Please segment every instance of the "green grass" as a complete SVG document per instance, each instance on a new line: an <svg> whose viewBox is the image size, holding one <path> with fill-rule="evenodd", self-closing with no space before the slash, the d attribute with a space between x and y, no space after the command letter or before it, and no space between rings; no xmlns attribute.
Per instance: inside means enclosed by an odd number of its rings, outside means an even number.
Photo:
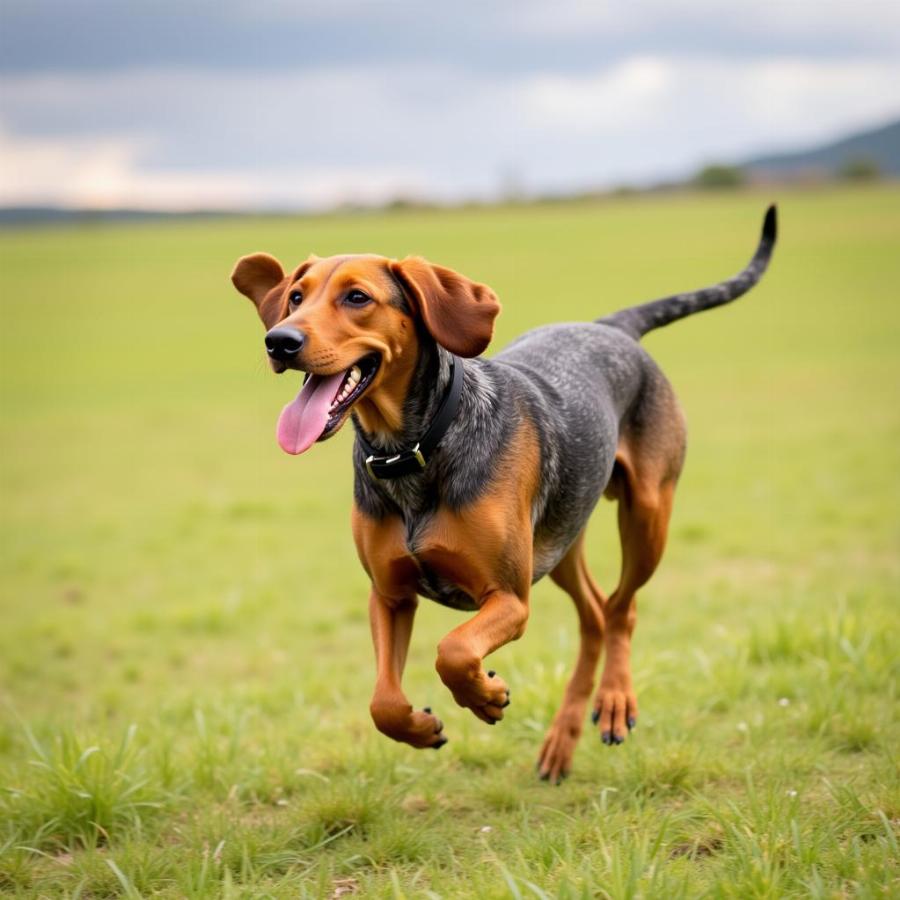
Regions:
<svg viewBox="0 0 900 900"><path fill-rule="evenodd" d="M583 318L730 275L750 257L767 197L750 193L499 209L0 232L2 501L0 631L0 894L5 896L332 897L344 890L375 897L880 897L900 895L897 654L900 589L900 356L900 189L789 192L780 197L782 237L764 284L737 304L653 334L645 341L676 387L690 422L689 450L663 566L642 594L633 665L643 718L627 745L608 749L589 731L578 749L573 777L559 789L535 781L533 762L574 660L577 630L571 603L548 582L536 586L528 633L491 659L513 690L507 719L491 730L454 705L433 671L434 646L460 615L425 602L418 616L406 683L411 700L440 714L451 742L438 754L413 751L377 735L366 713L373 675L366 611L367 586L350 541L350 431L298 460L284 456L274 442L275 419L298 379L271 377L262 362L262 330L249 303L231 290L227 276L237 255L264 248L287 261L346 250L423 254L495 286L505 305L495 346L539 323ZM618 562L612 509L604 502L588 539L591 563L603 586L614 585Z"/></svg>

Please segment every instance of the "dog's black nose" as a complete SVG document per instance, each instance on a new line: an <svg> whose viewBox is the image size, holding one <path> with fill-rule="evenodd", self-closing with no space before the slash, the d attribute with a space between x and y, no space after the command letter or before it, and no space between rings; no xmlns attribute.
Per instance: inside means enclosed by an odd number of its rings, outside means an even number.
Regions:
<svg viewBox="0 0 900 900"><path fill-rule="evenodd" d="M268 355L275 360L286 362L294 359L303 347L305 339L304 334L295 328L289 327L279 327L271 330L266 334L265 343Z"/></svg>

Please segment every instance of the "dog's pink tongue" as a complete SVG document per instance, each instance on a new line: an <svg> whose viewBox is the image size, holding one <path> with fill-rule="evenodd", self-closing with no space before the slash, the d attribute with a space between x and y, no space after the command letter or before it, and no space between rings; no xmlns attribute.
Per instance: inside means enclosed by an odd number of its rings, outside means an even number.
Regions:
<svg viewBox="0 0 900 900"><path fill-rule="evenodd" d="M346 374L342 372L336 375L325 377L311 375L307 380L294 400L284 407L279 418L277 428L277 439L280 446L287 454L297 455L308 449L323 433L329 417L329 409Z"/></svg>

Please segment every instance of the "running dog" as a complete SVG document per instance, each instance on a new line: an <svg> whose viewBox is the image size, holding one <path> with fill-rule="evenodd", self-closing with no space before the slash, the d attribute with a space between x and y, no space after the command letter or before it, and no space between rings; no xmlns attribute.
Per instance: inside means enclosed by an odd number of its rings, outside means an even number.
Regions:
<svg viewBox="0 0 900 900"><path fill-rule="evenodd" d="M630 669L630 643L636 620L636 591L650 579L663 553L675 488L685 456L685 422L670 384L639 342L643 334L692 314L730 302L753 287L767 267L776 238L776 207L768 208L756 253L743 272L717 285L628 308L591 322L547 325L528 332L491 359L483 359L500 306L492 290L449 269L412 256L400 261L373 255L310 257L287 275L274 257L260 253L240 258L231 276L236 289L253 301L266 328L265 347L275 373L295 369L307 375L298 396L280 413L277 442L289 454L299 454L334 435L351 418L355 427L353 535L358 555L371 580L369 609L378 670L370 712L379 731L419 749L446 744L442 722L428 709L414 709L400 686L419 595L474 614L439 642L435 667L456 702L490 725L502 719L510 700L506 682L483 666L484 657L525 633L531 585L547 574L574 600L580 627L580 645L575 668L537 759L540 777L557 782L568 774L603 650L605 661L591 714L605 744L620 744L637 722L638 710ZM620 581L608 598L594 581L585 561L584 538L588 518L602 494L617 501L622 558Z"/></svg>

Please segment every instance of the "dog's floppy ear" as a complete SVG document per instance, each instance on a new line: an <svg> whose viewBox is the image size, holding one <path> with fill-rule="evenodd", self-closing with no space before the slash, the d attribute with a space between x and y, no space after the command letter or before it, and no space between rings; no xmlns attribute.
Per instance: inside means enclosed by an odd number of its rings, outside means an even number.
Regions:
<svg viewBox="0 0 900 900"><path fill-rule="evenodd" d="M427 330L441 346L462 357L475 357L486 349L492 337L494 320L500 311L500 305L495 294L489 287L472 281L448 268L431 264L422 258L409 257L401 261L391 262L391 270L413 302Z"/></svg>
<svg viewBox="0 0 900 900"><path fill-rule="evenodd" d="M245 256L238 260L231 275L232 282L237 290L249 298L258 308L270 290L285 278L284 273L281 265L278 260L266 253L258 253Z"/></svg>

